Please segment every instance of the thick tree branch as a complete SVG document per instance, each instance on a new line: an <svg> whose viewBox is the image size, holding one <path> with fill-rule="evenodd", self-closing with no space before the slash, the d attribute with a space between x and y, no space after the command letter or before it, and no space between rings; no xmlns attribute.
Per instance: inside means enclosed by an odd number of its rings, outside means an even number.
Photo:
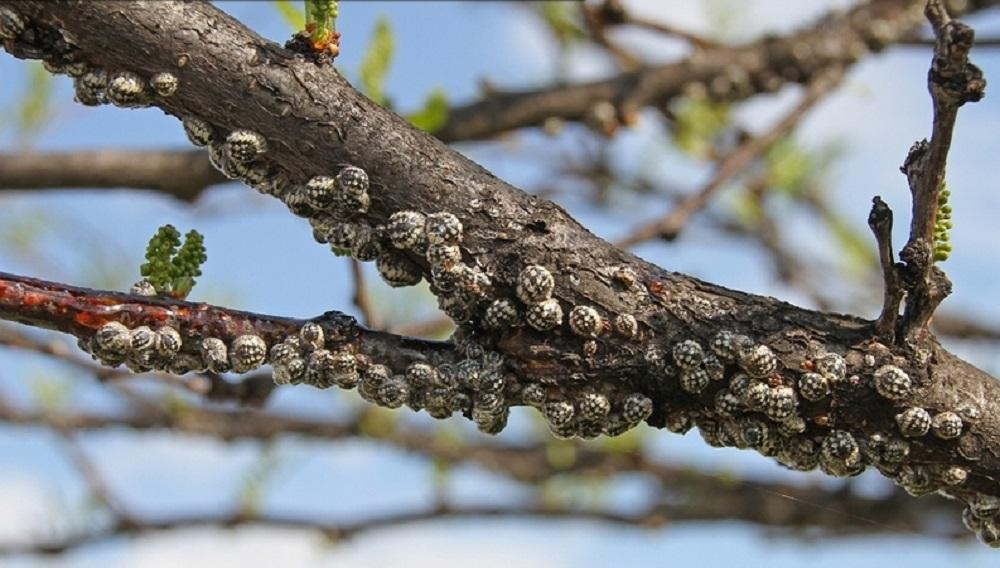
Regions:
<svg viewBox="0 0 1000 568"><path fill-rule="evenodd" d="M347 163L369 172L371 204L366 211L355 211L350 221L381 234L391 215L406 211L453 214L462 222L461 262L475 278L460 289L475 298L466 311L456 312L452 303L459 295L419 252L395 246L410 233L396 234L383 253L394 259L405 254L461 324L455 340L464 345L499 351L507 374L498 394L466 378L475 399L471 415L488 418L484 430L502 428L507 405L525 402L541 404L553 430L564 436L594 437L603 431L618 432L619 415L648 416L647 423L681 432L696 424L709 444L752 448L798 470L819 467L832 475L851 476L872 465L916 495L940 490L975 505L1000 494L1000 386L993 378L943 350L930 335L904 344L885 345L874 339L872 321L797 308L773 299L733 291L655 267L595 237L554 204L522 193L353 90L333 69L265 41L217 9L202 3L61 3L21 0L6 4L29 20L28 29L4 46L17 56L80 60L111 71L126 70L145 78L166 71L176 74L180 86L173 95L152 100L173 115L202 120L217 140L238 129L252 129L268 142L263 162L279 187L267 187L316 224L326 216L301 206L298 187L317 175L335 175ZM912 27L901 23L899 11L913 4L885 0L812 32L818 37L857 23L880 21L880 37ZM404 365L432 350L445 360L455 349L389 339L405 348L370 355L402 374ZM537 316L529 326L489 329L486 309L497 300ZM12 300L0 316L48 325L67 319ZM656 89L655 81L631 91L642 98ZM819 54L816 71L840 60ZM180 306L149 300L156 310L181 310ZM74 322L65 329L92 332L93 326ZM946 418L943 429L925 424L940 414ZM44 297L52 286L28 281ZM332 328L358 329L335 318ZM273 322L279 329L263 332L281 334L289 324ZM563 312L573 313L572 326L564 324ZM976 527L991 544L989 528ZM229 152L222 143L212 151Z"/></svg>
<svg viewBox="0 0 1000 568"><path fill-rule="evenodd" d="M175 151L163 150L153 151L108 149L95 151L49 152L22 152L10 154L0 154L0 190L9 190L121 188L155 190L172 196L183 201L194 201L208 187L228 181L226 177L211 165L206 153L197 150Z"/></svg>

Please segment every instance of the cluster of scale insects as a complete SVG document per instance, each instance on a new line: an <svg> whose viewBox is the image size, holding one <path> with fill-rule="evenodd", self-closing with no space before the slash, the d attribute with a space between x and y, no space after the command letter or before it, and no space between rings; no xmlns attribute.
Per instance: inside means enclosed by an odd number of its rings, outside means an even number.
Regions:
<svg viewBox="0 0 1000 568"><path fill-rule="evenodd" d="M79 346L105 366L116 367L123 364L133 372L139 373L157 370L178 374L190 372L229 372L245 373L259 368L266 362L267 348L265 341L258 335L252 333L238 336L228 343L217 337L205 337L194 345L185 342L178 328L171 325L165 325L155 328L144 326L130 328L119 322L112 321L105 324L92 335L80 337Z"/></svg>
<svg viewBox="0 0 1000 568"><path fill-rule="evenodd" d="M318 175L298 184L268 159L269 141L252 129L225 130L196 116L181 117L185 134L194 145L207 148L212 164L225 175L282 200L293 214L309 219L316 241L328 244L337 255L348 254L362 261L374 261L379 274L391 287L417 285L426 275L442 310L459 324L478 322L495 331L526 325L538 331L549 331L566 323L576 335L593 338L610 328L629 338L639 326L632 316L619 316L611 327L592 306L571 306L566 311L552 295L555 277L543 265L526 265L511 285L516 295L498 299L492 277L462 252L463 223L450 212L396 211L382 224L372 224L366 217L371 203L368 173L354 165L343 165L329 175ZM197 347L180 351L180 335L170 327L128 329L112 322L80 345L108 366L125 364L136 373L157 369L178 373L201 370L245 372L270 362L277 383L306 383L321 387L357 388L363 398L392 409L405 404L440 418L459 412L470 416L483 431L497 433L505 426L510 405L519 402L539 408L554 433L565 437L619 434L645 420L652 412L652 400L639 393L585 392L574 398L553 387L535 383L521 384L503 373L497 356L472 353L456 364L413 363L406 369L392 370L346 348L328 349L322 345L322 328L312 324L268 349L257 335L243 336L228 345L219 338L203 338ZM146 77L127 71L110 71L81 63L45 59L48 70L73 76L77 101L88 106L109 103L124 107L141 107L156 103L156 97L173 96L180 86L176 76L166 71ZM150 294L151 290L135 289L135 293Z"/></svg>
<svg viewBox="0 0 1000 568"><path fill-rule="evenodd" d="M177 326L166 325L155 328L144 326L131 328L111 320L92 334L81 338L78 345L105 366L116 367L123 364L133 372L165 371L176 374L191 372L246 373L270 363L275 382L279 384L307 384L320 388L356 389L362 398L377 405L392 409L407 406L416 411L424 409L434 418L445 419L457 413L467 416L485 433L497 434L506 426L510 407L519 403L539 408L555 433L566 437L608 435L618 435L637 425L653 412L652 400L642 395L631 394L613 403L611 398L597 392L584 393L576 400L551 394L547 388L537 383L520 384L504 370L502 356L474 345L464 347L463 357L457 362L434 363L418 360L397 369L372 360L369 356L357 352L352 344L327 339L323 326L313 322L304 323L298 331L269 346L262 336L252 333L240 335L228 342L218 337L185 338Z"/></svg>
<svg viewBox="0 0 1000 568"><path fill-rule="evenodd" d="M779 361L769 347L737 334L722 331L713 337L707 348L692 339L675 343L667 356L661 348L650 348L646 359L668 376L676 376L680 389L694 396L712 393L710 410L666 410L665 425L669 430L683 434L695 426L708 444L754 450L791 469L806 471L818 468L830 475L841 477L856 476L872 465L916 497L930 493L961 494L969 506L964 516L965 524L990 546L1000 546L1000 499L979 493L970 494L963 487L969 476L968 468L960 464L926 466L908 461L912 442L927 436L955 443L979 417L978 407L970 404L957 405L955 409L936 411L905 404L918 387L905 371L894 364L872 365L869 382L872 390L897 408L893 428L860 437L836 424L823 424L814 416L817 403L828 402L836 393L864 387L864 381L857 375L848 376L846 360L836 353L823 353L808 361L803 372L780 371Z"/></svg>
<svg viewBox="0 0 1000 568"><path fill-rule="evenodd" d="M936 412L903 404L916 388L907 373L895 365L881 365L869 378L876 393L899 407L895 429L859 438L846 429L810 429L801 406L822 402L839 389L858 387L857 376L848 377L844 358L831 352L814 358L810 370L787 377L770 348L737 334L721 332L705 346L690 338L669 347L649 346L645 357L652 373L675 378L680 389L694 398L713 392L709 411L663 410L666 428L681 433L696 425L709 445L753 449L796 471L819 468L832 476L855 476L871 464L915 496L963 485L969 473L961 464L937 469L906 463L911 440L930 435L953 441L979 416L974 406ZM157 369L179 374L194 371L245 373L270 362L276 383L357 389L362 398L384 407L422 409L440 420L459 412L471 418L483 432L496 433L504 428L512 403L537 407L555 435L566 438L621 434L653 415L654 401L642 393L578 389L572 396L549 384L520 382L504 371L499 354L474 346L466 347L466 356L456 364L415 361L401 369L392 369L354 351L351 345L328 345L321 325L307 322L298 332L269 347L261 336L247 333L228 342L211 336L185 346L180 332L171 326L130 328L112 321L79 344L103 364L144 372ZM335 253L375 262L380 275L391 286L416 285L427 274L441 308L459 324L475 323L498 332L525 325L537 332L550 332L564 325L588 345L607 333L637 339L640 325L630 313L607 317L592 305L565 306L552 296L557 282L550 269L540 264L526 264L507 287L515 293L505 298L491 276L462 253L463 223L448 212L397 211L381 226L365 220L370 204L368 174L361 168L345 164L330 176L316 176L298 185L266 158L268 143L264 136L250 129L224 131L195 116L183 117L184 131L193 144L207 148L212 162L225 175L282 200L294 214L308 218L317 241L328 244ZM133 72L104 70L63 55L41 55L48 70L73 77L76 100L85 105L147 106L176 93L180 84L174 73L162 72L145 77ZM987 544L1000 547L1000 499L974 492L963 515L964 523ZM24 20L8 7L0 7L0 40L16 40L26 28ZM633 284L636 276L624 267L614 275L618 283Z"/></svg>

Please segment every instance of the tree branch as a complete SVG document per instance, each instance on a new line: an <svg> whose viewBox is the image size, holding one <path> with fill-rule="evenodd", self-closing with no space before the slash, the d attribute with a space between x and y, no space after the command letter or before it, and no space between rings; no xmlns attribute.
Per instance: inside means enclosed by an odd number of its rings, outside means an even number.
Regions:
<svg viewBox="0 0 1000 568"><path fill-rule="evenodd" d="M663 529L666 525L688 522L746 521L776 529L782 529L781 534L800 535L803 529L820 528L824 536L847 536L877 532L896 533L910 531L874 521L864 525L843 525L827 520L821 528L805 524L786 506L767 508L767 499L751 499L748 507L737 511L735 515L695 501L678 504L655 504L640 512L629 514L600 509L576 508L564 505L533 504L496 506L463 506L446 504L422 510L394 513L353 522L332 522L288 515L270 514L252 516L239 513L225 514L195 514L163 519L147 519L132 523L120 521L104 528L42 542L0 547L0 555L31 554L60 554L79 547L104 541L119 536L138 536L142 534L198 527L238 528L248 526L264 526L316 530L332 542L342 542L364 533L447 519L500 518L583 519L650 530ZM879 516L881 500L872 500L862 511ZM834 517L825 513L826 520Z"/></svg>
<svg viewBox="0 0 1000 568"><path fill-rule="evenodd" d="M202 360L202 340L215 337L229 346L240 336L251 335L259 337L270 347L292 337L298 337L301 328L309 321L323 327L326 345L331 349L348 350L363 358L368 357L404 369L412 362L430 362L437 365L456 362L459 355L450 343L415 339L367 329L359 325L352 317L336 312L327 312L316 318L305 320L258 314L208 305L156 297L140 296L75 287L0 272L0 318L73 335L84 345L93 340L100 329L111 321L132 329L143 326L153 329L168 327L177 331L182 344L173 356L174 360L186 355Z"/></svg>
<svg viewBox="0 0 1000 568"><path fill-rule="evenodd" d="M692 59L648 68L600 81L514 92L493 92L481 101L450 109L447 122L434 134L446 142L480 140L523 127L540 126L548 119L583 120L594 106L604 102L614 103L623 124L643 106L662 106L692 84L718 85L709 91L715 97L727 100L741 100L760 93L773 91L788 83L807 83L818 73L831 67L848 67L868 52L881 50L895 42L908 38L924 23L919 11L922 0L874 0L859 5L845 12L829 14L810 26L783 37L766 37L744 46L706 48L694 54ZM954 2L954 7L971 12L995 5L997 0Z"/></svg>
<svg viewBox="0 0 1000 568"><path fill-rule="evenodd" d="M207 187L230 181L210 164L206 152L195 150L180 151L158 150L108 150L93 151L51 152L21 152L10 154L0 154L0 190L10 190L120 188L154 190L170 195L182 201L194 202Z"/></svg>
<svg viewBox="0 0 1000 568"><path fill-rule="evenodd" d="M909 182L912 198L912 216L909 239L899 255L904 262L904 284L908 291L900 335L907 339L924 332L936 308L951 291L951 283L943 271L934 264L935 228L939 203L939 195L945 180L945 169L959 107L968 102L977 102L984 96L986 83L981 70L969 62L968 56L974 40L974 31L963 23L951 20L944 3L939 0L928 0L926 12L937 38L932 65L928 75L928 85L933 105L933 123L930 143L924 140L913 145L902 167Z"/></svg>
<svg viewBox="0 0 1000 568"><path fill-rule="evenodd" d="M872 208L868 219L868 223L876 238L880 264L882 269L884 294L883 305L881 312L875 323L875 331L882 340L891 343L895 340L895 334L900 304L902 300L904 291L900 282L899 271L895 261L891 237L893 222L893 215L891 210L880 197L876 195L873 199Z"/></svg>
<svg viewBox="0 0 1000 568"><path fill-rule="evenodd" d="M75 438L73 433L65 430L57 430L60 436L65 453L75 469L87 485L95 498L108 509L111 514L124 526L135 526L136 522L133 516L118 500L95 465L86 454Z"/></svg>
<svg viewBox="0 0 1000 568"><path fill-rule="evenodd" d="M187 375L179 376L161 372L147 374L170 385L177 386L213 401L225 401L236 402L242 405L259 406L265 403L275 386L270 373L257 373L245 376L238 382L230 382L217 373L206 372L193 376ZM123 380L136 376L129 371L109 368L87 360L73 354L64 342L45 341L0 327L0 346L38 353L58 359L94 376L98 381L103 383Z"/></svg>
<svg viewBox="0 0 1000 568"><path fill-rule="evenodd" d="M823 74L818 74L806 89L801 101L765 132L756 136L752 136L720 161L711 179L698 190L682 200L664 217L637 228L615 244L620 247L626 247L655 238L673 240L688 222L692 215L704 208L712 195L727 182L747 168L753 160L765 153L791 131L813 107L837 86L843 76L843 69L834 68Z"/></svg>
<svg viewBox="0 0 1000 568"><path fill-rule="evenodd" d="M934 48L937 44L936 38L912 38L898 42L897 45L904 47L911 47ZM1000 38L994 37L990 38L982 38L975 41L976 48L993 48L1000 47Z"/></svg>
<svg viewBox="0 0 1000 568"><path fill-rule="evenodd" d="M609 452L576 445L571 463L555 465L542 445L512 447L467 441L442 443L430 433L404 429L364 429L364 416L345 424L289 417L265 412L236 409L185 407L151 413L143 406L143 412L124 415L108 415L66 411L57 413L18 410L0 399L0 419L12 424L46 426L70 436L110 428L126 428L134 430L161 429L215 437L227 441L243 439L269 440L279 436L296 435L325 440L365 438L448 464L472 463L527 483L538 484L558 477L575 476L590 479L608 479L620 474L639 473L655 479L662 494L651 501L650 511L671 511L670 522L734 518L763 526L787 528L794 535L816 535L811 529L820 529L828 535L851 535L875 530L883 532L954 535L954 527L946 530L936 521L942 512L956 513L955 505L942 499L916 503L899 490L885 497L869 498L854 493L848 485L830 490L820 486L753 481L735 482L726 475L706 474L649 460L640 452ZM101 479L95 466L74 446L71 456L81 472L122 525L137 533L146 532L149 521L135 518L119 505ZM36 543L37 551L58 549L50 543ZM303 519L301 527L314 528Z"/></svg>
<svg viewBox="0 0 1000 568"><path fill-rule="evenodd" d="M556 205L522 193L352 89L332 68L267 42L209 4L185 2L69 4L20 0L7 3L31 24L4 47L17 56L80 60L112 71L127 70L144 78L169 69L181 85L173 95L151 101L174 116L199 119L218 141L236 130L251 129L267 142L261 165L275 177L268 189L315 223L343 223L302 205L298 188L315 176L334 176L348 163L369 173L371 206L351 213L350 222L382 236L391 215L404 212L449 213L461 220L460 263L471 278L458 285L402 241L413 234L397 225L379 257L397 264L403 256L433 283L432 289L460 324L455 341L468 349L492 349L501 354L505 380L477 384L481 366L464 379L474 404L465 407L486 432L502 429L509 404L539 403L554 432L562 436L592 437L630 425L625 415L682 433L695 424L709 444L752 448L797 470L820 467L831 475L852 476L871 464L915 495L939 491L969 502L982 514L981 502L1000 496L1000 383L947 352L929 335L904 344L886 345L874 340L872 321L797 308L773 299L741 293L657 268L595 237ZM399 374L413 360L454 361L459 358L453 345L418 342L382 335L368 356ZM106 313L77 322L13 297L8 285L0 317L90 334ZM46 283L14 279L45 299L54 293L71 313L92 315L87 291L75 296ZM208 308L207 315L261 324L272 341L292 330L292 321ZM909 3L884 1L853 12L850 21L891 23ZM130 319L175 312L197 314L190 305L147 299L140 310L119 312ZM487 310L497 302L528 317L529 326L491 328ZM319 322L350 338L376 338L338 316ZM852 28L850 22L831 21L815 36ZM924 423L943 414L946 429ZM225 143L216 143L215 153L234 150ZM632 91L646 97L655 84ZM827 68L831 57L809 59ZM195 318L200 327L222 326ZM460 312L452 302L470 301Z"/></svg>

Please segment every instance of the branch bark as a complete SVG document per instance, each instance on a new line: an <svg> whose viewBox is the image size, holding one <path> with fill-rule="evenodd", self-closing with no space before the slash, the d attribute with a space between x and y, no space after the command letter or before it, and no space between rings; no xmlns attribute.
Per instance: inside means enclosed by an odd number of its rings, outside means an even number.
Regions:
<svg viewBox="0 0 1000 568"><path fill-rule="evenodd" d="M127 70L145 77L169 69L182 85L173 96L153 99L154 104L177 117L198 117L217 133L250 128L267 139L266 163L282 187L278 192L298 213L322 222L323 215L296 206L297 187L316 175L332 175L348 163L364 169L371 180L371 207L351 220L379 232L392 214L403 211L454 213L464 227L461 245L462 264L480 276L465 290L476 299L460 320L456 344L499 351L508 374L500 406L522 403L527 391L543 393L545 414L557 434L591 437L613 426L613 416L652 401L648 424L682 432L696 424L708 443L754 449L798 470L819 467L832 475L853 476L870 464L914 494L942 491L974 505L1000 496L1000 383L944 350L930 334L896 346L878 342L870 320L801 309L776 300L730 290L658 268L597 238L552 203L524 194L358 93L331 68L267 42L209 4L184 2L71 4L20 0L6 4L30 21L30 28L4 46L16 56L71 58L110 70ZM598 322L636 322L632 325L581 328L578 319L543 331L539 325L488 329L485 312L493 301L508 300L519 310L535 308L518 302L518 286L536 286L523 275L537 264L554 276L553 298L561 312L599 314ZM94 326L25 304L9 296L0 317L89 334ZM914 4L884 0L822 27L843 30L864 17L909 30L894 17ZM388 352L372 353L401 374L405 363L427 355L420 349L455 357L455 348L390 340L411 357ZM454 298L418 252L390 251L416 264L443 301ZM931 435L922 418L947 413L963 416L956 432ZM266 321L275 339L289 331L289 321L236 313L238 321ZM669 73L631 92L643 99L676 78ZM820 379L830 382L830 391L801 398L802 382ZM147 299L139 304L161 312L193 308ZM53 284L14 279L44 295L53 293ZM484 412L487 391L472 386L477 410ZM83 301L93 292L61 290L60 297ZM726 396L744 393L748 377L762 398ZM135 298L113 298L131 316ZM371 333L336 319L335 324L364 337ZM607 413L605 402L614 410L603 423L593 415ZM833 32L811 30L822 38Z"/></svg>

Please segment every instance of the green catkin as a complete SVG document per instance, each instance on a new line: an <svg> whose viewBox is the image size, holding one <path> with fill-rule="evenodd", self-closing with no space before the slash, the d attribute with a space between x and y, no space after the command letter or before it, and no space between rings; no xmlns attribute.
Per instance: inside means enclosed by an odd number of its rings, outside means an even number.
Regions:
<svg viewBox="0 0 1000 568"><path fill-rule="evenodd" d="M952 210L949 202L950 192L943 182L938 197L938 207L934 230L934 243L933 258L935 262L941 262L945 261L949 258L952 247L950 241L950 231L953 227L952 218Z"/></svg>
<svg viewBox="0 0 1000 568"><path fill-rule="evenodd" d="M145 261L140 268L140 274L151 284L158 294L186 297L195 284L194 278L201 275L200 267L207 259L203 236L193 229L186 234L182 245L179 231L170 224L160 227L147 244Z"/></svg>

